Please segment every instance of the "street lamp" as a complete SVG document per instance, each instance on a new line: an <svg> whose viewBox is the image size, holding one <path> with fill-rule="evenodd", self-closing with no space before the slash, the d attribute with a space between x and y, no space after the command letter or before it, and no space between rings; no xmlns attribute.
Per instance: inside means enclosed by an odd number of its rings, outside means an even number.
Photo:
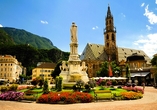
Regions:
<svg viewBox="0 0 157 110"><path fill-rule="evenodd" d="M117 71L116 69L115 73L118 78L118 76L119 71Z"/></svg>
<svg viewBox="0 0 157 110"><path fill-rule="evenodd" d="M136 69L140 72L140 76L142 76L141 72L139 71L143 71L143 68L140 68Z"/></svg>

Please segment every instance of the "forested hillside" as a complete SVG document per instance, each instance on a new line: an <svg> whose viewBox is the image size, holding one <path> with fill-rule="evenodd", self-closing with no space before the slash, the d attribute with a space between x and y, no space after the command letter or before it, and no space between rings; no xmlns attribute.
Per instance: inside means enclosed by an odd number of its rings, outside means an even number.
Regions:
<svg viewBox="0 0 157 110"><path fill-rule="evenodd" d="M1 34L0 34L0 38L4 38L4 35L8 40L10 39L16 44L28 44L36 48L41 49L49 49L56 48L50 40L44 37L41 37L37 35L33 34L22 29L19 29L7 27L1 27L0 29L0 33L3 33Z"/></svg>

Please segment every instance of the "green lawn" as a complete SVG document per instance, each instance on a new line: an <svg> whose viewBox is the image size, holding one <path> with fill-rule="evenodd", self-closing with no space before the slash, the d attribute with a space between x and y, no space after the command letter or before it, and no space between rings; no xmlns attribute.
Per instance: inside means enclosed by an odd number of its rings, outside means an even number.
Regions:
<svg viewBox="0 0 157 110"><path fill-rule="evenodd" d="M126 92L126 90L119 88L104 88L104 90L111 90L111 92L111 93L101 93L98 94L98 98L101 99L105 99L111 97L111 94L112 92L112 97L115 96L120 96L121 91L122 92ZM43 93L43 89L41 88L34 88L32 91L38 92L37 97L37 98L41 96ZM73 90L71 89L64 89L61 91L66 92L73 92ZM103 89L99 86L97 86L97 88L96 86L94 90L98 90ZM24 90L20 90L20 92L24 92L28 90L29 89L22 89ZM94 98L94 91L91 91L90 93ZM53 92L57 92L55 90L51 90Z"/></svg>

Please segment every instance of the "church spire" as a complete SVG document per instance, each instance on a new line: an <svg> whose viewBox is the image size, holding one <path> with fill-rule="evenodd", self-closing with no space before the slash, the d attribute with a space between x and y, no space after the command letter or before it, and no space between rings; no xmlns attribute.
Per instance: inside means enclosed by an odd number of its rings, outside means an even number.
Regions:
<svg viewBox="0 0 157 110"><path fill-rule="evenodd" d="M107 18L112 17L112 14L111 13L109 4L108 4L107 17Z"/></svg>

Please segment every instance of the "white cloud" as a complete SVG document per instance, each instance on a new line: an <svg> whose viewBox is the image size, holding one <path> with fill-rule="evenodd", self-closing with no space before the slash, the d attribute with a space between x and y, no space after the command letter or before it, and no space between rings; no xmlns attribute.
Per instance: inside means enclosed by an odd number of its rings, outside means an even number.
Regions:
<svg viewBox="0 0 157 110"><path fill-rule="evenodd" d="M1 25L0 23L0 27L4 27Z"/></svg>
<svg viewBox="0 0 157 110"><path fill-rule="evenodd" d="M146 25L146 28L149 30L151 30L152 27L148 25Z"/></svg>
<svg viewBox="0 0 157 110"><path fill-rule="evenodd" d="M150 57L151 57L155 54L157 53L157 45L156 47L157 43L157 33L153 33L155 34L149 34L145 36L141 36L140 35L139 40L135 41L134 44L136 47L136 48L140 48L142 50Z"/></svg>
<svg viewBox="0 0 157 110"><path fill-rule="evenodd" d="M145 8L145 10L144 17L145 15L148 19L151 25L152 24L156 24L157 22L157 15L156 15L152 12L149 11L148 8L149 5L148 4Z"/></svg>
<svg viewBox="0 0 157 110"><path fill-rule="evenodd" d="M142 7L146 4L144 3L142 3L141 6Z"/></svg>
<svg viewBox="0 0 157 110"><path fill-rule="evenodd" d="M93 30L98 29L98 26L96 26L92 28Z"/></svg>
<svg viewBox="0 0 157 110"><path fill-rule="evenodd" d="M48 24L48 22L46 21L41 20L40 22L43 24Z"/></svg>
<svg viewBox="0 0 157 110"><path fill-rule="evenodd" d="M157 5L157 0L155 2Z"/></svg>

